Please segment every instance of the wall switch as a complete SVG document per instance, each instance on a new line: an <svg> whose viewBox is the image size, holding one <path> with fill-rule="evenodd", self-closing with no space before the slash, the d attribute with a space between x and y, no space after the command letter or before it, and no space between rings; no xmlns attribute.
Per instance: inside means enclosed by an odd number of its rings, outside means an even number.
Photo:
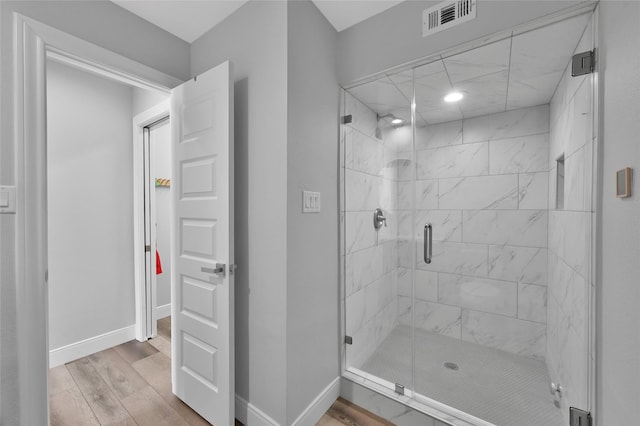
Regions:
<svg viewBox="0 0 640 426"><path fill-rule="evenodd" d="M16 213L16 186L0 186L0 213Z"/></svg>
<svg viewBox="0 0 640 426"><path fill-rule="evenodd" d="M303 191L303 213L316 213L320 212L321 206L321 199L320 192Z"/></svg>

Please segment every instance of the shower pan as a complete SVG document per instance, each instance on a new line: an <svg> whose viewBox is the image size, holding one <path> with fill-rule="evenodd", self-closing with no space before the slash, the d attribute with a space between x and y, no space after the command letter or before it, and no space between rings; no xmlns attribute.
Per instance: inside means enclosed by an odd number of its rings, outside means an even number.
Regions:
<svg viewBox="0 0 640 426"><path fill-rule="evenodd" d="M558 426L569 423L570 406L590 411L592 402L592 332L593 280L591 256L593 214L594 141L594 74L571 77L571 56L594 49L594 28L590 11L497 36L480 46L425 60L422 64L386 73L343 90L341 134L341 266L344 327L343 367L344 377L386 394L425 413L456 425ZM557 168L562 157L562 174Z"/></svg>

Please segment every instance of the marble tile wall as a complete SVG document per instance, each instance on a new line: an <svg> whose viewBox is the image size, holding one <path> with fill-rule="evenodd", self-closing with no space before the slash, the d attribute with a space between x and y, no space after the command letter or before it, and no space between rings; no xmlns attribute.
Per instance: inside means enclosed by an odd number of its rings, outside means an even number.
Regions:
<svg viewBox="0 0 640 426"><path fill-rule="evenodd" d="M549 168L549 196L547 321L548 325L546 359L551 380L561 384L565 390L559 400L565 424L569 424L569 406L588 407L587 385L589 352L587 315L588 309L587 293L590 289L589 250L593 210L591 202L592 162L592 148L593 144L591 99L594 84L592 75L572 77L569 64L550 104L550 151L548 160ZM565 159L564 210L556 210L556 159L563 155ZM576 50L580 52L592 49L592 29L589 24Z"/></svg>
<svg viewBox="0 0 640 426"><path fill-rule="evenodd" d="M353 344L346 347L346 366L360 367L369 357L378 345L398 323L397 278L398 267L397 244L398 213L397 208L398 193L397 174L398 154L397 145L381 139L376 114L346 91L344 95L345 115L350 114L353 119L352 123L343 125L342 152L341 158L343 185L342 219L344 224L344 245L342 249L344 258L344 276L346 307L346 334L353 338ZM387 219L387 226L375 231L373 224L373 212L378 207L382 209Z"/></svg>
<svg viewBox="0 0 640 426"><path fill-rule="evenodd" d="M400 324L411 324L411 270L414 260L417 266L416 280L415 323L418 327L453 337L540 359L545 358L547 310L547 247L549 172L549 104L440 124L416 130L416 161L398 169L398 312ZM431 265L423 261L423 228L426 221L433 224L433 254ZM409 243L413 232L418 240L415 248ZM416 211L412 214L411 199L414 190ZM410 180L414 172L417 179L414 185Z"/></svg>

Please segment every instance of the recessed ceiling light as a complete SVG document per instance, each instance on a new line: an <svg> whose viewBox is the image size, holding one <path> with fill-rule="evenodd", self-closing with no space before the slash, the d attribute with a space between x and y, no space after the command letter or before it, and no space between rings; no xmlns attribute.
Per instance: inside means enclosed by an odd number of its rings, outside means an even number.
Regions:
<svg viewBox="0 0 640 426"><path fill-rule="evenodd" d="M463 94L459 92L452 92L450 93L444 97L444 101L449 102L456 102L462 99L463 98Z"/></svg>
<svg viewBox="0 0 640 426"><path fill-rule="evenodd" d="M390 122L394 125L399 125L405 122L404 121L404 120L396 117Z"/></svg>

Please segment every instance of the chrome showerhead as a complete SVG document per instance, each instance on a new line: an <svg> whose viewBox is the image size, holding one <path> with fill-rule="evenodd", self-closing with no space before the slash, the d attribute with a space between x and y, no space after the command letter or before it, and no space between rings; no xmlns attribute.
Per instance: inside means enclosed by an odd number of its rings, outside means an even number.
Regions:
<svg viewBox="0 0 640 426"><path fill-rule="evenodd" d="M403 124L404 124L405 120L394 115L394 114L389 113L387 114L381 115L377 114L377 120L379 121L387 118L391 119L391 124L394 126L399 126Z"/></svg>

